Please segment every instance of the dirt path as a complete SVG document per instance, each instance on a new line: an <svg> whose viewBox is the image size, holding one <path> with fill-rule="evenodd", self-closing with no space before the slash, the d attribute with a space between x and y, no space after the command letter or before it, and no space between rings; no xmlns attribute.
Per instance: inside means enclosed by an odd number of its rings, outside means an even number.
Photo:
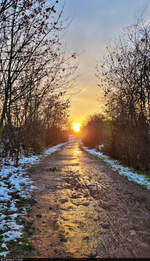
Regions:
<svg viewBox="0 0 150 261"><path fill-rule="evenodd" d="M67 145L58 152L46 158L28 171L38 189L33 195L36 202L28 219L33 225L34 229L33 234L28 234L28 238L33 245L35 249L30 256L35 257L75 257L79 258L84 257L97 257L101 258L108 257L150 257L150 191L146 190L138 185L133 184L123 177L113 171L100 160L88 154L80 149L78 142L74 142Z"/></svg>

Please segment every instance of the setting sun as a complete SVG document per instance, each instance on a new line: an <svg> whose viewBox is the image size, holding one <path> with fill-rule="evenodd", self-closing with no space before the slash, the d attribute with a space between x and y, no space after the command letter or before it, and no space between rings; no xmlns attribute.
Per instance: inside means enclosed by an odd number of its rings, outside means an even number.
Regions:
<svg viewBox="0 0 150 261"><path fill-rule="evenodd" d="M81 124L79 123L74 123L73 125L73 129L75 132L79 132L81 127Z"/></svg>

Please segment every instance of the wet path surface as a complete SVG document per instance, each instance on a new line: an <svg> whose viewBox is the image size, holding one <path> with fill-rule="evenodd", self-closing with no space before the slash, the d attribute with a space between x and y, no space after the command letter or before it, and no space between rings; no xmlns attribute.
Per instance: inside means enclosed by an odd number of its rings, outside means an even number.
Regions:
<svg viewBox="0 0 150 261"><path fill-rule="evenodd" d="M150 192L142 188L138 185L133 184L123 177L114 172L99 159L92 156L81 150L77 142L69 143L58 152L46 158L28 171L38 189L33 195L36 202L28 219L32 223L34 228L33 233L28 235L29 240L33 245L35 249L32 253L32 257L75 257L79 258L88 257L150 257Z"/></svg>

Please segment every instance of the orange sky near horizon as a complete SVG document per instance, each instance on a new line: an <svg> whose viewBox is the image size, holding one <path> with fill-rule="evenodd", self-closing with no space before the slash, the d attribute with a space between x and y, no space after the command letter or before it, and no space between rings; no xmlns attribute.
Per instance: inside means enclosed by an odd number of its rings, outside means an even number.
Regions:
<svg viewBox="0 0 150 261"><path fill-rule="evenodd" d="M78 94L73 94L73 96L71 98L71 106L70 110L71 118L73 122L84 122L87 118L89 116L96 113L102 113L104 110L104 100L103 96L97 86L93 85L85 85L83 84L82 86L78 86L78 90L79 90Z"/></svg>

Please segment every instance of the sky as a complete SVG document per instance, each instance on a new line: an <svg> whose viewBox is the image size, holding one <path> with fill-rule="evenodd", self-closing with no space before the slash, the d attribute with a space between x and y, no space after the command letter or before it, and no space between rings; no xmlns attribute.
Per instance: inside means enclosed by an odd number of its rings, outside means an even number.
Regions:
<svg viewBox="0 0 150 261"><path fill-rule="evenodd" d="M96 66L98 62L102 61L106 47L114 38L118 36L123 28L136 23L137 19L143 15L145 20L150 19L150 0L65 0L65 7L64 16L71 21L71 22L65 34L65 38L67 50L78 54L79 63L77 76L72 88L70 114L72 120L81 123L90 115L96 113L100 113L104 111L104 98L100 89L97 85L99 80L95 77L96 71Z"/></svg>

